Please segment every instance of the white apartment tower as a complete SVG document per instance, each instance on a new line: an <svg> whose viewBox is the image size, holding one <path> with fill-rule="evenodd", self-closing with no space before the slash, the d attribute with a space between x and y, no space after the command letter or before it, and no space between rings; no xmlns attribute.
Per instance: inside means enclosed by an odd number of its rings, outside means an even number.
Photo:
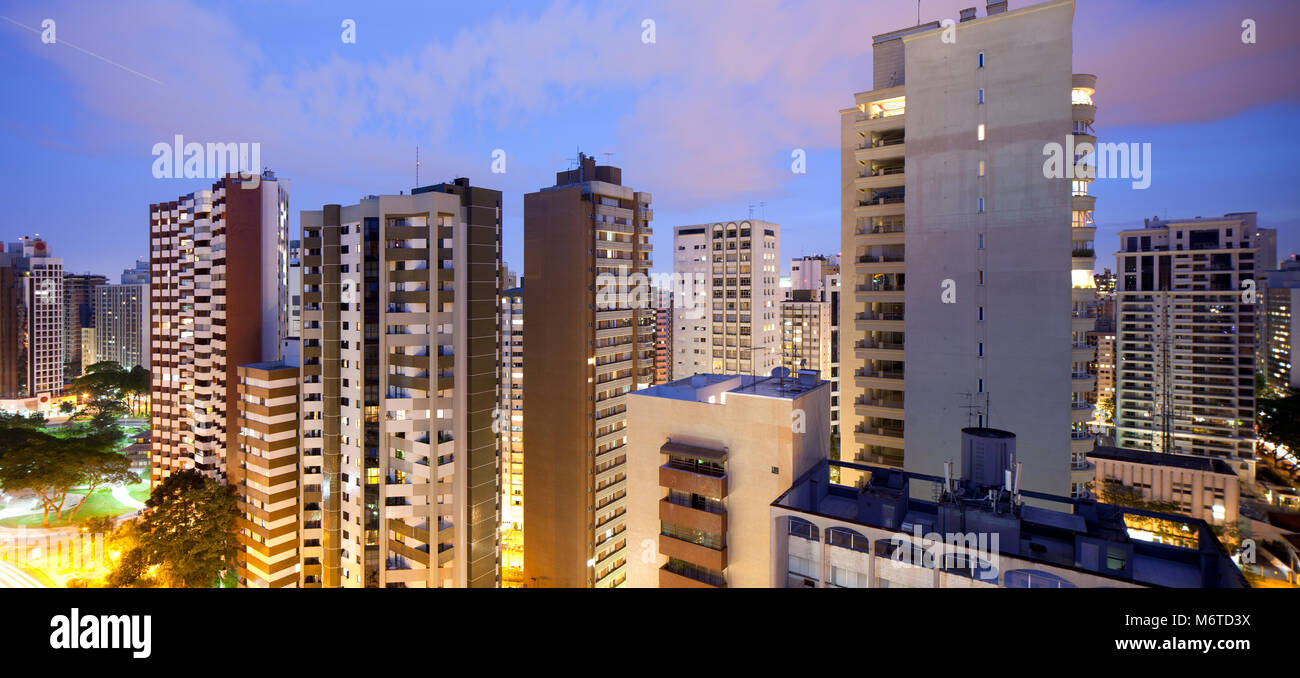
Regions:
<svg viewBox="0 0 1300 678"><path fill-rule="evenodd" d="M686 294L674 295L672 373L676 379L699 373L769 375L772 369L781 365L780 293L780 225L750 218L746 220L675 227L674 233L674 274L689 287Z"/></svg>
<svg viewBox="0 0 1300 678"><path fill-rule="evenodd" d="M1257 305L1264 300L1247 293L1257 273L1260 250L1267 250L1273 230L1256 228L1256 213L1236 213L1214 218L1146 220L1144 228L1120 231L1121 250L1117 255L1118 330L1116 334L1116 444L1123 448L1221 458L1242 476L1253 478L1255 459L1255 382L1256 364L1255 326Z"/></svg>
<svg viewBox="0 0 1300 678"><path fill-rule="evenodd" d="M24 330L26 396L34 396L61 393L64 383L65 344L63 334L65 321L63 260L53 256L48 243L40 238L22 237L7 249L16 256L19 291L23 318L19 324Z"/></svg>
<svg viewBox="0 0 1300 678"><path fill-rule="evenodd" d="M94 351L95 361L114 361L127 370L138 365L148 368L150 356L149 341L149 284L100 285L93 290L94 302Z"/></svg>
<svg viewBox="0 0 1300 678"><path fill-rule="evenodd" d="M903 466L909 471L937 475L959 445L962 428L994 426L1016 432L1024 451L1023 488L1066 495L1092 477L1082 453L1093 445L1087 432L1090 351L1083 336L1093 323L1079 314L1092 297L1092 200L1081 185L1044 176L1044 149L1048 143L1063 144L1072 133L1090 136L1094 110L1089 100L1095 78L1071 72L1073 0L1053 0L1010 12L1004 2L990 2L984 18L967 9L947 32L936 22L874 36L874 90L855 95L854 106L842 111L842 238L844 250L841 349L844 437L840 458Z"/></svg>

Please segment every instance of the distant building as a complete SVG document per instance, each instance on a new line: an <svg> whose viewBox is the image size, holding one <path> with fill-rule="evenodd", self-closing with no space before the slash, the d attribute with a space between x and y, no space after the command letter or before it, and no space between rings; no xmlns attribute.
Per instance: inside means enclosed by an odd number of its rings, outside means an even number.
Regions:
<svg viewBox="0 0 1300 678"><path fill-rule="evenodd" d="M150 362L149 329L149 284L103 285L96 288L94 300L95 322L93 328L95 361L114 361L128 370L137 365L149 368Z"/></svg>
<svg viewBox="0 0 1300 678"><path fill-rule="evenodd" d="M1219 459L1176 454L1166 454L1098 445L1087 456L1095 466L1095 486L1110 480L1137 491L1144 501L1177 503L1182 513L1215 525L1235 525L1239 517L1240 494L1240 480L1231 466Z"/></svg>
<svg viewBox="0 0 1300 678"><path fill-rule="evenodd" d="M501 293L500 333L501 341L500 400L496 420L500 438L501 537L502 585L512 587L523 585L524 527L524 449L523 444L524 394L524 296L522 287L511 287ZM509 282L508 276L502 284Z"/></svg>
<svg viewBox="0 0 1300 678"><path fill-rule="evenodd" d="M1118 329L1116 343L1116 444L1124 448L1222 458L1248 478L1253 478L1255 458L1256 300L1243 298L1245 286L1254 284L1257 260L1268 242L1256 224L1255 212L1207 218L1145 220L1144 227L1119 232Z"/></svg>
<svg viewBox="0 0 1300 678"><path fill-rule="evenodd" d="M25 237L0 249L0 399L47 398L60 394L64 386L65 340L64 332L65 312L63 260L53 256L47 243L41 239Z"/></svg>
<svg viewBox="0 0 1300 678"><path fill-rule="evenodd" d="M148 259L139 259L133 268L124 269L120 277L120 284L126 285L141 284L148 284L150 281L150 263Z"/></svg>
<svg viewBox="0 0 1300 678"><path fill-rule="evenodd" d="M679 299L674 311L674 345L673 376L679 378L699 373L766 375L781 364L780 303L780 225L771 222L749 219L675 227L674 232L674 271L682 280L707 280L702 290L693 288L694 297Z"/></svg>
<svg viewBox="0 0 1300 678"><path fill-rule="evenodd" d="M832 374L832 352L831 309L830 302L821 299L820 294L813 290L794 290L791 299L780 302L782 339L782 364L792 374L802 370L811 370L817 372L821 378L830 381Z"/></svg>
<svg viewBox="0 0 1300 678"><path fill-rule="evenodd" d="M104 275L90 274L74 274L65 272L63 283L64 307L64 327L65 382L80 377L87 366L83 364L81 347L83 327L95 327L95 314L94 310L95 288L108 282Z"/></svg>
<svg viewBox="0 0 1300 678"><path fill-rule="evenodd" d="M1282 261L1278 270L1264 272L1261 277L1262 288L1259 292L1263 302L1259 350L1262 371L1268 388L1275 393L1280 393L1288 389L1300 389L1300 371L1295 368L1300 365L1300 258L1293 254L1290 259Z"/></svg>

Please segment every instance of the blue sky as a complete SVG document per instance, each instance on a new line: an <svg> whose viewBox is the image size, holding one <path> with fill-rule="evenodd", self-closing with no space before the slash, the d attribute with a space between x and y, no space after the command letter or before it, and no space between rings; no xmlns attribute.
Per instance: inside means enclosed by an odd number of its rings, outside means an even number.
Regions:
<svg viewBox="0 0 1300 678"><path fill-rule="evenodd" d="M299 211L414 186L414 148L420 146L422 185L461 176L505 193L505 259L516 271L522 267L522 194L550 184L579 149L624 168L625 183L655 195L655 249L670 252L671 226L747 216L749 209L783 226L782 257L839 251L839 109L851 105L853 92L871 89L871 35L914 23L918 5L912 0L737 0L642 2L301 2L0 2L0 86L7 95L0 117L0 160L4 165L0 238L41 233L70 270L116 274L147 253L147 206L208 186L211 181L153 178L151 148L178 133L195 142L260 142L263 163L290 180L292 225ZM1117 232L1151 216L1207 216L1255 209L1263 226L1279 228L1279 256L1300 250L1300 215L1293 169L1300 150L1300 6L1288 1L1078 0L1075 24L1075 71L1098 74L1098 133L1101 140L1153 143L1152 187L1133 191L1126 182L1097 181L1098 267L1112 266ZM950 17L982 0L922 0L922 20ZM58 43L42 44L38 31L44 18L54 19ZM790 152L807 150L807 174L790 173ZM507 173L489 173L494 149L507 151ZM1240 42L1244 19L1257 23L1257 43ZM343 19L356 21L356 44L341 41ZM646 18L655 20L655 43L641 42Z"/></svg>

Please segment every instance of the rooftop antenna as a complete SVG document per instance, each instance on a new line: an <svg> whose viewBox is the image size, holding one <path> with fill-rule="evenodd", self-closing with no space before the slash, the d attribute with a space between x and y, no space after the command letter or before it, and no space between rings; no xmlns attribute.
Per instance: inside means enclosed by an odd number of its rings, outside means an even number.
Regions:
<svg viewBox="0 0 1300 678"><path fill-rule="evenodd" d="M765 210L766 202L761 200L759 204L760 206L760 218L765 221Z"/></svg>
<svg viewBox="0 0 1300 678"><path fill-rule="evenodd" d="M419 172L420 168L419 153L419 148L418 143L415 148L415 186L419 187L420 185Z"/></svg>
<svg viewBox="0 0 1300 678"><path fill-rule="evenodd" d="M754 211L754 202L749 202L748 205L748 218L752 220Z"/></svg>
<svg viewBox="0 0 1300 678"><path fill-rule="evenodd" d="M919 26L921 22L921 0L917 0L917 25Z"/></svg>

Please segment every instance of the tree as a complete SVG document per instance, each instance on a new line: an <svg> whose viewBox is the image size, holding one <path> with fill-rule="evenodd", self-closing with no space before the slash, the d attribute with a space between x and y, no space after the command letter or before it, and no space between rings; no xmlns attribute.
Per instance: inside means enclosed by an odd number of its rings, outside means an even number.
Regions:
<svg viewBox="0 0 1300 678"><path fill-rule="evenodd" d="M1112 422L1114 418L1114 397L1110 395L1106 395L1100 397L1097 401L1097 408L1101 415L1103 422Z"/></svg>
<svg viewBox="0 0 1300 678"><path fill-rule="evenodd" d="M46 427L48 422L44 414L40 413L35 413L28 415L17 413L0 412L0 430L13 429L40 430Z"/></svg>
<svg viewBox="0 0 1300 678"><path fill-rule="evenodd" d="M57 518L62 518L62 510L71 488L89 484L92 492L105 483L138 480L129 470L129 461L111 450L121 432L112 430L96 431L77 437L59 437L34 428L20 427L16 428L0 428L0 486L9 492L30 491L36 495L42 506L44 527L49 527L49 515L52 510Z"/></svg>
<svg viewBox="0 0 1300 678"><path fill-rule="evenodd" d="M207 587L223 571L234 565L236 550L236 501L233 489L210 479L191 468L172 475L157 486L146 503L147 509L141 524L141 543L148 563L160 565L173 585L188 587Z"/></svg>
<svg viewBox="0 0 1300 678"><path fill-rule="evenodd" d="M87 488L86 499L71 509L68 516L68 522L72 521L76 512L91 496L97 489L106 484L123 484L140 482L139 477L130 471L130 461L125 457L114 452L90 451L83 451L78 458L81 481Z"/></svg>
<svg viewBox="0 0 1300 678"><path fill-rule="evenodd" d="M1290 390L1280 398L1264 398L1257 400L1258 413L1257 426L1260 437L1268 442L1286 447L1294 452L1300 450L1300 392Z"/></svg>
<svg viewBox="0 0 1300 678"><path fill-rule="evenodd" d="M81 477L75 457L77 453L68 447L66 441L41 432L18 429L0 430L0 447L5 450L0 456L0 484L6 492L31 491L36 495L42 506L44 527L49 527L49 515L52 510L59 516L69 490L78 484Z"/></svg>
<svg viewBox="0 0 1300 678"><path fill-rule="evenodd" d="M1097 492L1098 500L1104 503L1166 513L1181 513L1181 507L1179 503L1170 501L1150 501L1145 499L1141 491L1137 488L1125 485L1118 480L1109 478L1104 480Z"/></svg>

